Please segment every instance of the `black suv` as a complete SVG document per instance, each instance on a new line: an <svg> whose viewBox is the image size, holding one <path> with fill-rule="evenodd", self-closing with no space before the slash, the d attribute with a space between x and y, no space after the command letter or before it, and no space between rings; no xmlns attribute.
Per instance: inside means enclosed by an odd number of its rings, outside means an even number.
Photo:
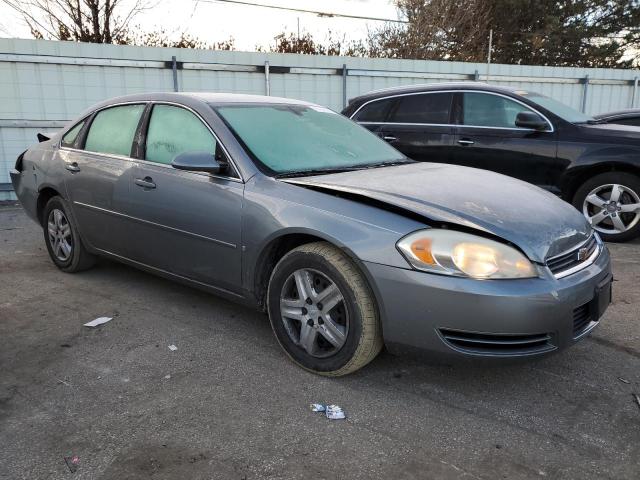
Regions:
<svg viewBox="0 0 640 480"><path fill-rule="evenodd" d="M376 91L354 98L342 113L368 128L414 160L449 163L491 170L527 181L555 193L581 210L604 239L610 241L625 241L640 235L640 127L606 124L548 97L532 92L477 83L457 83L408 86Z"/></svg>

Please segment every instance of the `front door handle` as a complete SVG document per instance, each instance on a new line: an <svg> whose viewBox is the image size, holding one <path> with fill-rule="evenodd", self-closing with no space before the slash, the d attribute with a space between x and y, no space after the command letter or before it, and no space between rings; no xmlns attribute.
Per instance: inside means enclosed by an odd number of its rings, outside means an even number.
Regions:
<svg viewBox="0 0 640 480"><path fill-rule="evenodd" d="M388 136L383 136L383 139L388 142L392 142L397 141L397 138L394 136L386 135Z"/></svg>
<svg viewBox="0 0 640 480"><path fill-rule="evenodd" d="M148 189L152 189L156 188L156 184L153 181L151 177L147 176L143 178L135 178L134 183L138 186Z"/></svg>
<svg viewBox="0 0 640 480"><path fill-rule="evenodd" d="M463 145L473 145L475 142L471 140L467 139L461 139L457 141L458 144Z"/></svg>
<svg viewBox="0 0 640 480"><path fill-rule="evenodd" d="M65 164L65 168L69 171L73 173L79 172L80 171L80 167L78 166L77 162L73 162L71 163L67 163Z"/></svg>

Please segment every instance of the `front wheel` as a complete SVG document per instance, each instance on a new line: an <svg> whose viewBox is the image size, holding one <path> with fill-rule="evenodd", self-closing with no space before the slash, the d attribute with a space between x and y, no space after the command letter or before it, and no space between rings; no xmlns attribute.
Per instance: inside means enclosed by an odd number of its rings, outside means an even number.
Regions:
<svg viewBox="0 0 640 480"><path fill-rule="evenodd" d="M278 262L271 276L267 293L269 318L274 332L281 346L293 361L303 368L322 375L339 376L354 372L373 360L382 348L382 334L375 300L368 284L356 265L344 252L326 242L317 242L298 247L287 254Z"/></svg>
<svg viewBox="0 0 640 480"><path fill-rule="evenodd" d="M583 213L594 229L598 231L603 240L611 242L624 242L637 237L640 233L640 178L632 174L624 172L607 172L593 177L587 181L579 188L574 196L573 205Z"/></svg>

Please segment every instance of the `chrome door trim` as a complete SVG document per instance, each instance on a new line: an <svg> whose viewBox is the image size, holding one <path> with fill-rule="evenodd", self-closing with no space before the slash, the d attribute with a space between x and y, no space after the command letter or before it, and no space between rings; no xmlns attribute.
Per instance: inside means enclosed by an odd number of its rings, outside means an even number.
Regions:
<svg viewBox="0 0 640 480"><path fill-rule="evenodd" d="M238 248L236 244L205 236L165 225L135 217L118 212L87 204L82 202L74 201L73 203L80 206L123 218L135 221L167 230L172 231L190 236L204 240L210 241L220 245L235 249Z"/></svg>
<svg viewBox="0 0 640 480"><path fill-rule="evenodd" d="M93 111L85 116L62 133L60 139L56 144L59 150L76 152L101 156L103 157L131 161L135 162L140 161L148 164L164 166L175 170L171 165L163 164L116 154L109 154L85 150L62 146L61 141L65 134L76 125L95 113L114 107L120 106L142 104L140 105L157 104L165 104L180 107L192 112L204 124L214 137L216 142L220 144L229 161L231 166L238 176L234 177L210 174L199 172L189 172L192 173L213 177L241 183L245 183L239 170L224 144L219 139L209 124L204 120L200 114L191 108L176 102L147 100L145 101L134 101L114 103Z"/></svg>
<svg viewBox="0 0 640 480"><path fill-rule="evenodd" d="M543 114L533 107L511 96L495 92L491 92L483 90L454 89L452 90L438 90L423 92L418 92L390 95L373 99L366 102L359 107L349 118L353 119L362 108L371 103L388 99L416 95L424 95L440 93L479 93L503 97L521 104L528 109L533 111L542 117L548 124L550 128L541 132L547 133L551 133L555 132L552 122ZM538 131L532 129L513 127L496 127L458 124L441 124L419 123L404 123L382 122L359 122L355 120L357 123L364 124L395 125L424 126L439 126L458 127L473 128L496 129L522 131Z"/></svg>

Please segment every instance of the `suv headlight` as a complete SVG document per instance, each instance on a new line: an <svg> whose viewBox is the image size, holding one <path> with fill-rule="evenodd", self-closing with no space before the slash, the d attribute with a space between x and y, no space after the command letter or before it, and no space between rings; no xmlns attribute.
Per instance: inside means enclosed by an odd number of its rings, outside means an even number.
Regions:
<svg viewBox="0 0 640 480"><path fill-rule="evenodd" d="M397 243L398 249L412 266L417 269L442 274L469 277L479 279L505 279L528 278L537 276L536 269L528 259L518 250L505 244L482 237L470 234L450 230L430 229L416 231L406 236Z"/></svg>

